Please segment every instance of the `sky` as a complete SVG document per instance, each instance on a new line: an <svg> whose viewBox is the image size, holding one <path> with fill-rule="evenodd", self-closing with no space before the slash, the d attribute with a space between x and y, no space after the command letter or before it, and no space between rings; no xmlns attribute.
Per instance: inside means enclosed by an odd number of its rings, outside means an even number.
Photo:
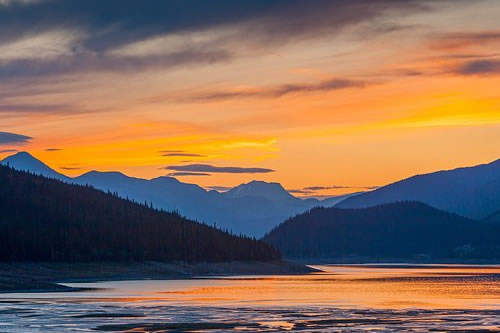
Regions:
<svg viewBox="0 0 500 333"><path fill-rule="evenodd" d="M159 0L0 0L0 159L18 151L28 151L58 171L73 176L92 170L119 171L131 176L146 178L170 175L182 181L220 190L256 179L278 182L298 196L326 196L367 190L417 174L490 162L500 157L500 0L317 0L313 1L275 0L249 1Z"/></svg>

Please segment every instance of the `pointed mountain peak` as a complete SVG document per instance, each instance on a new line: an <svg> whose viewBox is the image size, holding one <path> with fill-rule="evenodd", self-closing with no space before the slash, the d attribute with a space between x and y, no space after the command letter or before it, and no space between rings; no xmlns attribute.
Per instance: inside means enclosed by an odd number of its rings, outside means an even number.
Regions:
<svg viewBox="0 0 500 333"><path fill-rule="evenodd" d="M1 161L2 163L10 161L21 161L19 160L28 161L35 161L43 164L43 162L42 162L29 153L25 151L21 151L7 157Z"/></svg>
<svg viewBox="0 0 500 333"><path fill-rule="evenodd" d="M8 165L13 168L17 170L26 171L30 172L34 174L40 175L51 178L67 181L69 178L62 174L57 172L36 158L28 152L22 151L7 157L0 162L0 164L4 165Z"/></svg>

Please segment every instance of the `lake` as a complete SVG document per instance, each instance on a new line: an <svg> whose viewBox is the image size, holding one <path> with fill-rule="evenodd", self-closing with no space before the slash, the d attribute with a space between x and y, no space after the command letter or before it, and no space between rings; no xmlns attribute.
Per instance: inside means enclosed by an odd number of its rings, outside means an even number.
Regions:
<svg viewBox="0 0 500 333"><path fill-rule="evenodd" d="M50 293L0 294L0 332L94 332L98 331L119 332L272 332L287 331L324 332L500 332L500 266L424 265L399 265L328 265L314 266L324 272L304 275L282 276L240 276L174 280L111 281L93 283L71 283L67 286L93 288L82 292Z"/></svg>

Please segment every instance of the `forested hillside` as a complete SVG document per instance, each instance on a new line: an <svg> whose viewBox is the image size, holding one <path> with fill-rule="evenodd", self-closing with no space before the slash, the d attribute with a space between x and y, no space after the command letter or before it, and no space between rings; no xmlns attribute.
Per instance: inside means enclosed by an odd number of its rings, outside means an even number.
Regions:
<svg viewBox="0 0 500 333"><path fill-rule="evenodd" d="M194 261L271 260L279 259L279 253L267 244L247 237L234 236L209 226L190 221L177 214L158 211L150 208L147 204L134 203L100 191L88 186L73 185L0 166L0 261L89 261L112 260L127 261L131 260Z"/></svg>
<svg viewBox="0 0 500 333"><path fill-rule="evenodd" d="M382 259L399 258L420 258L424 260L436 258L472 258L479 259L500 258L500 226L472 220L439 210L418 202L401 202L362 209L318 208L288 220L267 235L264 240L279 249L284 256L311 258L336 258L354 256Z"/></svg>

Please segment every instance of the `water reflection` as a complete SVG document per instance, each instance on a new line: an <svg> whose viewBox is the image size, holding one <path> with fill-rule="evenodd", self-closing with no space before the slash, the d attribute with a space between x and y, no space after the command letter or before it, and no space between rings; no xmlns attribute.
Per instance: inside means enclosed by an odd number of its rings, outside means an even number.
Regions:
<svg viewBox="0 0 500 333"><path fill-rule="evenodd" d="M325 272L296 276L242 276L163 281L152 280L67 284L71 286L97 288L101 289L76 293L30 294L4 294L0 309L0 332L33 331L90 331L157 332L182 331L320 331L324 332L359 331L425 331L500 332L500 283L500 266L432 266L410 267L398 266L318 266Z"/></svg>

